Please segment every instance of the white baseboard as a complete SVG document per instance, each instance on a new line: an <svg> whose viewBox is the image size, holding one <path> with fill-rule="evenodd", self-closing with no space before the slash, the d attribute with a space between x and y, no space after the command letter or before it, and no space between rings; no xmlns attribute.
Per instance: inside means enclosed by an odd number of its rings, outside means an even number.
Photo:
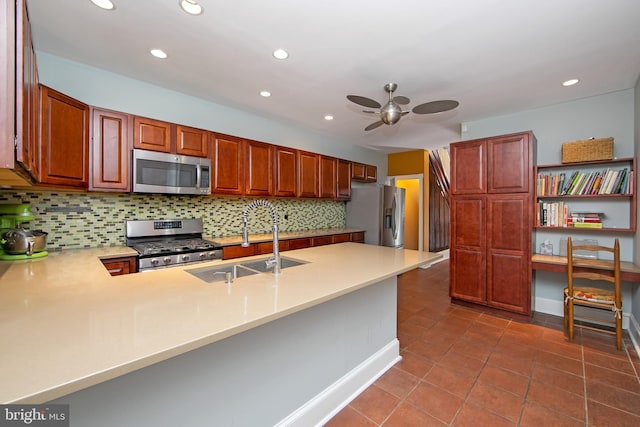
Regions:
<svg viewBox="0 0 640 427"><path fill-rule="evenodd" d="M636 352L636 354L640 355L640 326L636 318L632 315L629 316L629 328L628 332Z"/></svg>
<svg viewBox="0 0 640 427"><path fill-rule="evenodd" d="M419 268L423 269L427 269L433 265L443 261L449 259L449 249L447 249L436 253L442 256L441 257L433 261L419 266Z"/></svg>
<svg viewBox="0 0 640 427"><path fill-rule="evenodd" d="M399 352L399 341L395 339L319 394L275 425L279 427L300 426L304 427L311 426L320 426L328 421L401 359Z"/></svg>
<svg viewBox="0 0 640 427"><path fill-rule="evenodd" d="M563 301L554 300L552 299L541 298L537 297L539 298L535 298L535 307L533 311L563 317L564 315L564 305ZM622 323L623 329L630 329L630 313L623 312ZM629 331L631 335L631 330L629 330Z"/></svg>

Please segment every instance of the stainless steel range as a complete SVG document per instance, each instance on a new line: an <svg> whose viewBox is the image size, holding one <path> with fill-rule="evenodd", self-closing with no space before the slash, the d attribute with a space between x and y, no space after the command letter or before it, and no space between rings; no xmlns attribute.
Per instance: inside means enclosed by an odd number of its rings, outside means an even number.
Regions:
<svg viewBox="0 0 640 427"><path fill-rule="evenodd" d="M126 222L126 244L138 252L138 271L145 271L163 268L189 263L213 260L222 258L222 250L216 247L213 243L202 238L203 224L201 217L195 219L157 220L135 220Z"/></svg>

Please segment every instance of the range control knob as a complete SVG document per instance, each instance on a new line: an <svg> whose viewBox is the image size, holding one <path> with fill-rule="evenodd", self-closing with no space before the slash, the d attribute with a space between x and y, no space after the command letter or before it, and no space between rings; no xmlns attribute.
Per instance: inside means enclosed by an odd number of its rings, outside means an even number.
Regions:
<svg viewBox="0 0 640 427"><path fill-rule="evenodd" d="M152 258L150 261L151 264L155 266L159 264L159 260L155 258Z"/></svg>
<svg viewBox="0 0 640 427"><path fill-rule="evenodd" d="M199 253L199 258L201 259L205 259L207 256L207 254L203 252L201 253Z"/></svg>
<svg viewBox="0 0 640 427"><path fill-rule="evenodd" d="M167 257L169 256L165 257L164 256L163 260L165 264L169 264L171 261L171 257Z"/></svg>
<svg viewBox="0 0 640 427"><path fill-rule="evenodd" d="M188 262L190 258L190 256L188 255L182 255L181 259L182 259L183 262Z"/></svg>

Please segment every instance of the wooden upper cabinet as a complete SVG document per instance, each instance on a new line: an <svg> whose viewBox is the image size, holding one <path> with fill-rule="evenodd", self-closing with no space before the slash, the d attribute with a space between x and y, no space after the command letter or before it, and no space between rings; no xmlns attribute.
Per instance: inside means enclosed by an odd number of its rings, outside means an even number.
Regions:
<svg viewBox="0 0 640 427"><path fill-rule="evenodd" d="M244 194L248 195L263 196L269 196L272 194L273 182L273 145L256 141L246 140L245 145L245 190Z"/></svg>
<svg viewBox="0 0 640 427"><path fill-rule="evenodd" d="M520 193L529 192L533 173L532 160L531 140L533 137L531 133L519 133L509 135L501 136L489 139L487 143L487 189L488 193Z"/></svg>
<svg viewBox="0 0 640 427"><path fill-rule="evenodd" d="M281 197L295 197L297 193L298 161L298 155L297 150L285 147L276 146L274 150L275 161L274 174L274 188L273 195Z"/></svg>
<svg viewBox="0 0 640 427"><path fill-rule="evenodd" d="M180 125L176 125L176 152L177 154L201 157L208 157L210 150L210 132L205 130L188 127Z"/></svg>
<svg viewBox="0 0 640 427"><path fill-rule="evenodd" d="M373 165L368 165L361 163L353 162L351 165L351 176L352 180L362 182L377 182L377 167Z"/></svg>
<svg viewBox="0 0 640 427"><path fill-rule="evenodd" d="M131 149L132 119L130 115L123 113L101 109L92 108L91 123L92 135L90 149L90 176L89 189L105 191L130 191L130 155Z"/></svg>
<svg viewBox="0 0 640 427"><path fill-rule="evenodd" d="M451 190L452 194L480 194L486 192L486 140L479 140L475 141L466 141L451 144Z"/></svg>
<svg viewBox="0 0 640 427"><path fill-rule="evenodd" d="M351 198L351 162L342 159L338 159L337 166L337 199L347 200Z"/></svg>
<svg viewBox="0 0 640 427"><path fill-rule="evenodd" d="M337 198L337 167L338 163L336 158L320 155L320 198Z"/></svg>
<svg viewBox="0 0 640 427"><path fill-rule="evenodd" d="M144 149L163 152L171 153L171 124L167 122L141 117L136 116L134 119L134 148Z"/></svg>
<svg viewBox="0 0 640 427"><path fill-rule="evenodd" d="M40 86L41 109L41 157L39 182L46 184L87 188L89 176L89 106L74 99L45 86Z"/></svg>
<svg viewBox="0 0 640 427"><path fill-rule="evenodd" d="M235 137L224 135L215 135L213 139L213 156L212 193L242 195L244 191L244 140Z"/></svg>
<svg viewBox="0 0 640 427"><path fill-rule="evenodd" d="M297 197L315 198L319 197L320 157L318 154L302 151L298 151L298 165L299 167Z"/></svg>

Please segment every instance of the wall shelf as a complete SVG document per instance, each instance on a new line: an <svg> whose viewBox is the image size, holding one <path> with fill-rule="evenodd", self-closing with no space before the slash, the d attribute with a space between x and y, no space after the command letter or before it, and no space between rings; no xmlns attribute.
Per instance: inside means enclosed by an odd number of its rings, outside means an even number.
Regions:
<svg viewBox="0 0 640 427"><path fill-rule="evenodd" d="M536 187L534 201L535 210L534 230L596 233L609 232L632 233L636 231L636 194L635 189L636 159L632 157L618 159L557 164L539 165L535 167ZM568 219L572 211L569 207L569 202L573 211L595 211L604 213L603 228L573 227L570 222L567 227ZM616 172L617 177L627 175L626 182L616 184L613 177L608 192L599 193L594 183L599 177L604 183L604 177L608 171ZM585 182L581 185L573 186L569 182L574 173L585 175ZM542 225L545 221L544 204L548 204L546 224ZM560 177L564 173L564 180Z"/></svg>

